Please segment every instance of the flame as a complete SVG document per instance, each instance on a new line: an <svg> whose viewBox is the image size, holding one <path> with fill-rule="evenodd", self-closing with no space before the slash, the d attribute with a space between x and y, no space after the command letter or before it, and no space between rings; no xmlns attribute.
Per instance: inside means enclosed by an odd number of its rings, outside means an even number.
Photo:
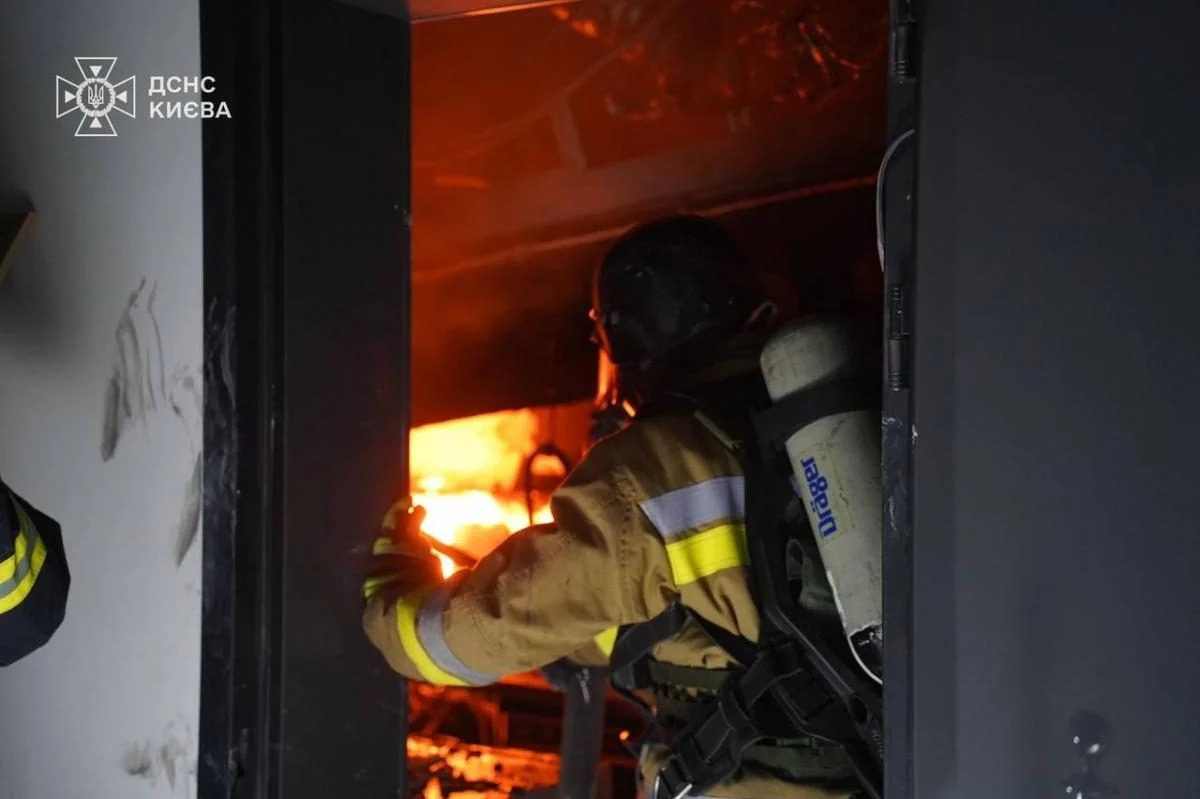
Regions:
<svg viewBox="0 0 1200 799"><path fill-rule="evenodd" d="M410 735L406 742L409 767L426 782L421 793L424 799L504 799L553 785L562 769L559 755L506 747L471 745L450 737L427 738L420 735Z"/></svg>
<svg viewBox="0 0 1200 799"><path fill-rule="evenodd" d="M537 447L538 419L535 411L526 409L477 416L415 428L410 437L410 468L414 485L413 500L427 510L423 529L430 537L480 559L514 532L530 525L524 491L522 469L525 460ZM552 521L547 496L535 492L533 523L540 524ZM537 458L531 466L535 476L553 475L547 464L556 464L552 459ZM445 577L459 569L450 558L438 553Z"/></svg>

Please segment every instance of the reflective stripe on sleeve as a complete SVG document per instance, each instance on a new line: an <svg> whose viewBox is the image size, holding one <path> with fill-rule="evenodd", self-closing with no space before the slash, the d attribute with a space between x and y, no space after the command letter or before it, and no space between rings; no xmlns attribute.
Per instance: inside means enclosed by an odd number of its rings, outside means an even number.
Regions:
<svg viewBox="0 0 1200 799"><path fill-rule="evenodd" d="M745 484L742 476L716 478L673 491L640 503L640 507L667 543L685 535L689 532L712 526L721 522L742 521L745 516Z"/></svg>
<svg viewBox="0 0 1200 799"><path fill-rule="evenodd" d="M606 657L611 656L615 643L618 631L618 627L613 627L604 631L597 635L593 639L597 646Z"/></svg>
<svg viewBox="0 0 1200 799"><path fill-rule="evenodd" d="M47 556L46 548L35 528L31 519L21 506L20 502L14 500L12 504L16 511L19 527L17 534L14 538L14 550L12 555L0 562L0 614L10 611L19 605L29 594L32 590Z"/></svg>
<svg viewBox="0 0 1200 799"><path fill-rule="evenodd" d="M370 577L365 580L363 586L363 592L364 600L369 600L381 589L387 585L397 582L401 580L401 576L393 574L374 577Z"/></svg>
<svg viewBox="0 0 1200 799"><path fill-rule="evenodd" d="M486 674L472 670L454 655L446 642L443 633L442 618L458 580L442 584L427 597L418 616L418 636L432 660L442 669L471 685L488 685L497 681L498 676Z"/></svg>
<svg viewBox="0 0 1200 799"><path fill-rule="evenodd" d="M682 587L713 575L726 569L746 566L750 563L744 523L721 525L701 533L667 544L666 550L673 577L677 587Z"/></svg>
<svg viewBox="0 0 1200 799"><path fill-rule="evenodd" d="M711 576L726 569L747 566L749 559L745 523L745 481L741 476L714 478L641 502L641 508L663 538L675 584L680 587Z"/></svg>
<svg viewBox="0 0 1200 799"><path fill-rule="evenodd" d="M442 617L457 581L453 581L432 589L426 588L407 596L396 604L397 630L402 647L424 680L434 685L451 686L486 685L496 682L499 677L474 671L461 662L451 651L445 640L442 629Z"/></svg>

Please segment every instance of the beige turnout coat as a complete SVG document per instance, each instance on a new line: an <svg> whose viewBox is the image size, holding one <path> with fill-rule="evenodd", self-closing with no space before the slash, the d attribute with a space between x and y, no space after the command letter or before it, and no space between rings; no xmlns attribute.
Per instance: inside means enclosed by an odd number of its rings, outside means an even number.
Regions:
<svg viewBox="0 0 1200 799"><path fill-rule="evenodd" d="M743 475L737 456L699 416L682 412L638 421L595 445L552 498L554 524L530 528L513 535L475 567L439 585L422 586L399 600L377 597L368 603L363 620L367 634L396 671L412 679L443 685L484 685L509 675L535 670L565 656L596 665L603 663L618 626L650 620L678 600L710 622L755 641L761 621L748 587ZM850 797L853 790L798 786L746 768L726 784L707 792L709 796L816 798ZM655 649L656 660L684 666L723 669L731 660L694 625ZM644 755L643 778L651 777L663 753L652 749Z"/></svg>

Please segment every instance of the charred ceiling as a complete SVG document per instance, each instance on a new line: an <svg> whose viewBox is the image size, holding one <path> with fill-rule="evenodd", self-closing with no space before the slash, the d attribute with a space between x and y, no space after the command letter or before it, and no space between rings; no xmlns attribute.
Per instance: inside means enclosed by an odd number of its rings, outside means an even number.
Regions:
<svg viewBox="0 0 1200 799"><path fill-rule="evenodd" d="M628 224L682 209L713 213L727 219L797 292L839 294L826 283L847 279L848 265L870 248L870 178L882 147L884 133L887 6L878 0L819 3L803 0L585 0L558 6L419 25L413 28L414 423L497 409L571 400L589 395L596 375L586 320L588 274L608 242Z"/></svg>

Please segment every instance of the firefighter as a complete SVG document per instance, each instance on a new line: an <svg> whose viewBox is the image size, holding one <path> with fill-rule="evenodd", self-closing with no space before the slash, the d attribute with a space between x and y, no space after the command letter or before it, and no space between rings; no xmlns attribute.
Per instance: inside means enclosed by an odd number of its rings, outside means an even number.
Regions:
<svg viewBox="0 0 1200 799"><path fill-rule="evenodd" d="M25 502L0 481L0 665L8 666L43 646L57 630L64 617L70 579L59 527L54 521Z"/></svg>
<svg viewBox="0 0 1200 799"><path fill-rule="evenodd" d="M654 709L666 737L690 724L692 713L715 695L735 662L698 622L755 641L761 616L750 591L745 520L745 474L738 447L743 410L763 391L758 358L776 313L736 241L715 222L690 215L651 222L629 232L610 249L594 276L592 316L599 345L618 370L636 413L634 420L595 444L551 499L554 524L529 528L510 537L475 567L442 583L436 564L415 536L423 512L403 505L393 509L385 525L409 534L379 539L375 565L365 586L364 630L394 670L409 678L439 685L487 685L509 675L537 670L565 656L585 665L606 665L618 634L667 617L672 608L685 607L689 616L651 649L638 688L652 693ZM805 798L857 796L857 783L841 749L806 737L751 746L730 778L703 793L708 796ZM839 629L837 610L813 546L795 555L801 605L830 630ZM649 792L668 749L653 743L643 748L640 781Z"/></svg>

